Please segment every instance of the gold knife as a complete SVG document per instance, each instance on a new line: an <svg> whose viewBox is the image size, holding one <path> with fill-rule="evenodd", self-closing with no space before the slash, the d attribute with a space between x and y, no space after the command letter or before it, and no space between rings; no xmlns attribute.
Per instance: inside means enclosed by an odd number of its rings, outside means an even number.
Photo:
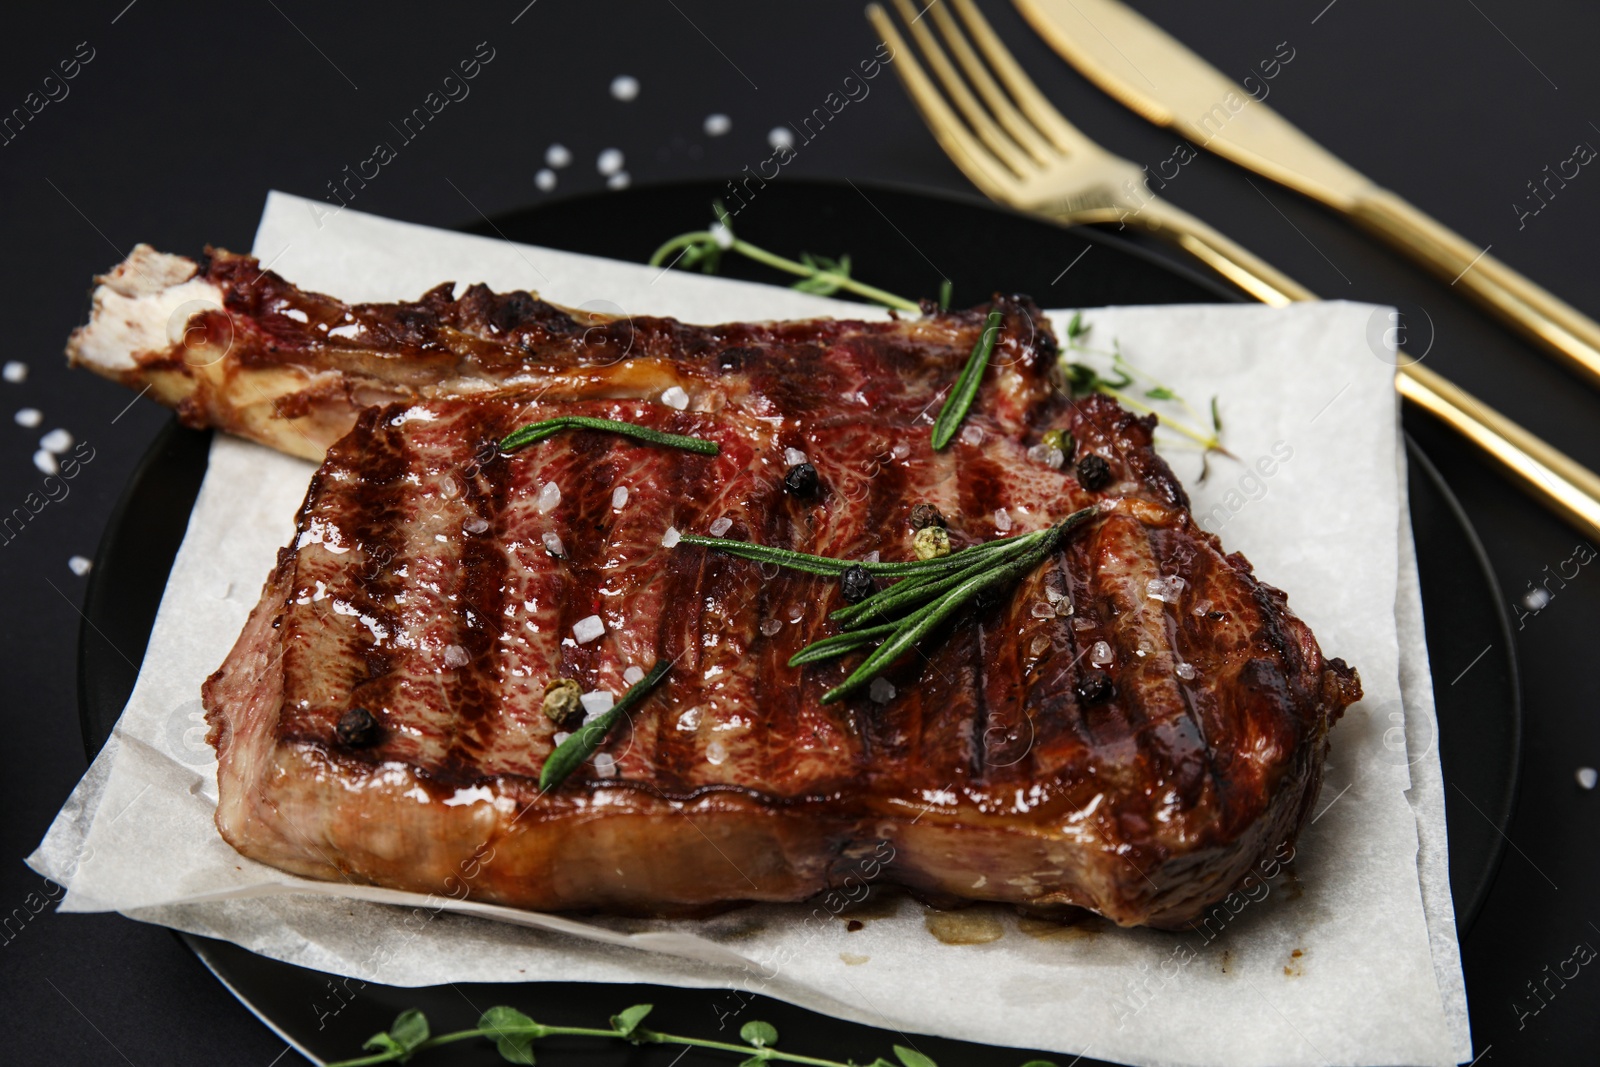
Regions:
<svg viewBox="0 0 1600 1067"><path fill-rule="evenodd" d="M1225 76L1163 30L1118 0L1013 0L1019 10L1050 45L1089 80L1147 120L1172 129L1190 141L1348 215L1473 298L1504 320L1600 383L1600 325L1395 194L1379 186L1326 150L1239 84Z"/></svg>

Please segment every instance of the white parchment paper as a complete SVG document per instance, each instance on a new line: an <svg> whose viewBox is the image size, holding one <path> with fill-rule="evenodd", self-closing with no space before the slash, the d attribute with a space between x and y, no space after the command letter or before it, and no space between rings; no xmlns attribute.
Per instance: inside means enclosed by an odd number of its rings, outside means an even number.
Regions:
<svg viewBox="0 0 1600 1067"><path fill-rule="evenodd" d="M971 910L1002 935L984 944L946 945L926 930L927 909L904 897L876 907L852 933L827 904L750 907L698 922L555 917L290 876L238 856L214 830L215 762L205 742L198 686L228 653L291 526L313 467L240 440L220 437L167 588L137 686L117 728L28 863L67 887L62 911L110 911L234 942L274 958L370 981L409 986L455 981L637 981L758 991L845 1018L892 1028L1148 1065L1453 1064L1470 1058L1465 999L1455 935L1432 698L1389 364L1373 353L1381 308L1330 302L1275 310L1252 306L1127 307L1086 311L1095 344L1117 338L1128 358L1203 406L1216 393L1236 462L1215 459L1201 484L1198 455L1164 432L1157 440L1192 493L1196 516L1289 597L1328 653L1358 667L1367 695L1337 726L1319 810L1299 841L1291 874L1232 900L1203 934L1127 931L1092 923L1047 935L996 907ZM537 290L556 303L705 322L875 312L782 289L705 278L407 225L273 194L253 251L296 284L352 300L410 299L444 279ZM744 1000L730 992L717 1001L736 1028Z"/></svg>

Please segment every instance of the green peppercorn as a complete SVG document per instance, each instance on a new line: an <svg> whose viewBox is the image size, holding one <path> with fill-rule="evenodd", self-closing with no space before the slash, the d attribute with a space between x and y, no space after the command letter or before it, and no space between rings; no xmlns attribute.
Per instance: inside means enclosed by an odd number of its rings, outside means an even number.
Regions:
<svg viewBox="0 0 1600 1067"><path fill-rule="evenodd" d="M951 550L950 539L947 530L941 526L931 525L923 528L915 534L913 542L914 553L919 560L926 560L950 555Z"/></svg>
<svg viewBox="0 0 1600 1067"><path fill-rule="evenodd" d="M1070 456L1074 445L1073 435L1068 431L1057 429L1053 429L1045 432L1042 437L1042 443L1047 447L1058 450L1065 456Z"/></svg>
<svg viewBox="0 0 1600 1067"><path fill-rule="evenodd" d="M568 723L580 717L583 711L581 701L582 689L577 681L569 678L558 678L549 683L545 691L543 702L543 710L546 716L559 725Z"/></svg>

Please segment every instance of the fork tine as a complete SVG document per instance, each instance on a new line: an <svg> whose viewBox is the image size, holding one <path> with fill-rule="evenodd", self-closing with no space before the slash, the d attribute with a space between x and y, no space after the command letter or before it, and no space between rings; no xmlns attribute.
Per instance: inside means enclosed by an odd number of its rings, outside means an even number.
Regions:
<svg viewBox="0 0 1600 1067"><path fill-rule="evenodd" d="M1058 149L1069 152L1083 149L1093 143L1066 119L1043 95L1006 48L971 0L952 0L973 38L1020 108Z"/></svg>
<svg viewBox="0 0 1600 1067"><path fill-rule="evenodd" d="M1048 165L1057 159L1057 150L1017 109L995 80L946 6L936 0L929 8L947 44L971 82L1002 126L1042 165Z"/></svg>
<svg viewBox="0 0 1600 1067"><path fill-rule="evenodd" d="M896 73L928 127L947 154L987 196L1004 203L1014 202L1021 183L1015 174L970 133L919 64L913 51L899 33L885 10L878 3L870 3L865 11L883 43L890 47Z"/></svg>
<svg viewBox="0 0 1600 1067"><path fill-rule="evenodd" d="M929 65L971 128L996 156L1020 177L1025 177L1036 170L1036 163L989 115L968 88L927 25L921 20L910 0L894 0L895 5L921 49Z"/></svg>

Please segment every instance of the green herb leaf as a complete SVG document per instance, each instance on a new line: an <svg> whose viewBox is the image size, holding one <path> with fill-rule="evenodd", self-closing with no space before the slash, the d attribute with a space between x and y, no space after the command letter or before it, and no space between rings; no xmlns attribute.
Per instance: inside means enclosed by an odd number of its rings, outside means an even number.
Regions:
<svg viewBox="0 0 1600 1067"><path fill-rule="evenodd" d="M1158 400L1174 400L1176 397L1172 390L1164 386L1158 386L1145 391L1145 397Z"/></svg>
<svg viewBox="0 0 1600 1067"><path fill-rule="evenodd" d="M1214 394L1210 402L1210 410L1214 432L1219 435L1222 430L1222 421L1220 417L1218 406L1218 397Z"/></svg>
<svg viewBox="0 0 1600 1067"><path fill-rule="evenodd" d="M938 294L938 305L941 311L946 311L950 308L953 291L953 284L951 279L946 278L941 281Z"/></svg>
<svg viewBox="0 0 1600 1067"><path fill-rule="evenodd" d="M405 1062L409 1057L410 1053L387 1032L380 1032L369 1038L363 1045L363 1049L389 1054L401 1062Z"/></svg>
<svg viewBox="0 0 1600 1067"><path fill-rule="evenodd" d="M1021 1067L1058 1067L1054 1062L1040 1059L1035 1059L1022 1064Z"/></svg>
<svg viewBox="0 0 1600 1067"><path fill-rule="evenodd" d="M1069 342L1073 341L1089 332L1090 326L1084 323L1082 313L1079 311L1074 313L1067 327L1067 334Z"/></svg>
<svg viewBox="0 0 1600 1067"><path fill-rule="evenodd" d="M615 420L582 416L563 416L529 424L518 429L501 440L498 447L503 451L510 452L567 430L582 429L615 433L660 446L673 447L705 455L717 455L720 449L715 442L702 438L663 432L632 423Z"/></svg>
<svg viewBox="0 0 1600 1067"><path fill-rule="evenodd" d="M765 1021L753 1020L741 1026L740 1036L745 1042L758 1048L775 1045L778 1040L778 1033L775 1027Z"/></svg>
<svg viewBox="0 0 1600 1067"><path fill-rule="evenodd" d="M905 1067L937 1067L935 1061L916 1050L895 1044L892 1049Z"/></svg>
<svg viewBox="0 0 1600 1067"><path fill-rule="evenodd" d="M671 669L672 661L662 660L657 663L645 677L635 684L608 710L575 731L554 750L546 760L540 774L540 790L547 791L557 786L594 753L604 741L616 722L647 695L649 691ZM647 1012L650 1006L642 1006ZM629 1012L638 1010L630 1007Z"/></svg>
<svg viewBox="0 0 1600 1067"><path fill-rule="evenodd" d="M637 1029L640 1023L649 1015L653 1008L652 1004L638 1004L630 1007L611 1017L611 1025L624 1037L631 1037Z"/></svg>
<svg viewBox="0 0 1600 1067"><path fill-rule="evenodd" d="M945 448L953 438L969 412L978 392L985 371L998 338L1002 321L1002 313L997 309L992 309L986 318L985 324L964 368L936 419L932 433L932 446L936 451Z"/></svg>
<svg viewBox="0 0 1600 1067"><path fill-rule="evenodd" d="M389 1031L389 1035L399 1044L408 1051L413 1050L430 1036L429 1024L423 1012L413 1008L402 1012L396 1019Z"/></svg>

